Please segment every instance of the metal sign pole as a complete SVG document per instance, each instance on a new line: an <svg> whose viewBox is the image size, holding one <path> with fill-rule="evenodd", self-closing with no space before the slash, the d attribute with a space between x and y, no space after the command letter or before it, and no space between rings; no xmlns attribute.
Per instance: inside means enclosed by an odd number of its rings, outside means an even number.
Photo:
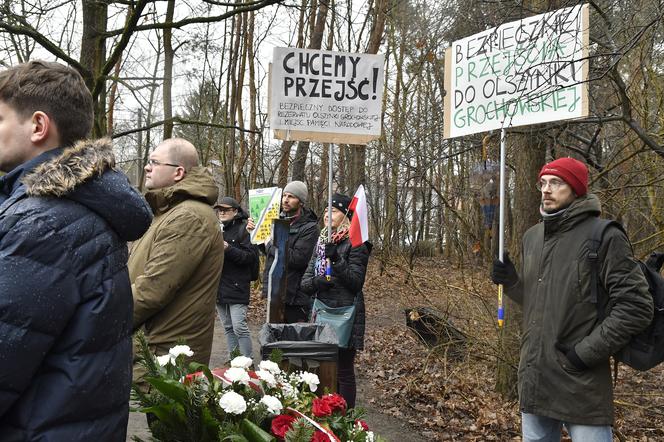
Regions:
<svg viewBox="0 0 664 442"><path fill-rule="evenodd" d="M500 167L499 212L499 246L498 259L503 263L504 255L504 235L505 213L505 144L506 132L503 124L501 128L500 143ZM498 287L498 305L497 316L498 326L502 327L504 323L503 287L502 283Z"/></svg>
<svg viewBox="0 0 664 442"><path fill-rule="evenodd" d="M333 171L333 160L334 156L333 151L333 144L331 142L328 149L329 154L328 157L328 201L327 212L328 216L327 231L327 242L328 244L332 242L332 193ZM331 263L330 259L326 257L326 262L325 275L327 280L330 281L331 279Z"/></svg>

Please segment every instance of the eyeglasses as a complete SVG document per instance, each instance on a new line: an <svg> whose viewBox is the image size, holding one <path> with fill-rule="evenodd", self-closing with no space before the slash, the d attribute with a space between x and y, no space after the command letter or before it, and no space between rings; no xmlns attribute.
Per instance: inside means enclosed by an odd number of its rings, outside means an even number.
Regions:
<svg viewBox="0 0 664 442"><path fill-rule="evenodd" d="M218 207L217 210L218 212L223 213L231 212L235 210L237 210L231 207Z"/></svg>
<svg viewBox="0 0 664 442"><path fill-rule="evenodd" d="M162 165L174 167L182 167L182 166L175 164L162 162L152 159L148 159L147 164L151 166L157 166Z"/></svg>
<svg viewBox="0 0 664 442"><path fill-rule="evenodd" d="M553 179L548 181L544 180L541 180L536 183L536 187L538 191L542 191L543 190L548 186L550 190L555 192L556 191L562 186L566 185L567 184L563 181L555 179Z"/></svg>

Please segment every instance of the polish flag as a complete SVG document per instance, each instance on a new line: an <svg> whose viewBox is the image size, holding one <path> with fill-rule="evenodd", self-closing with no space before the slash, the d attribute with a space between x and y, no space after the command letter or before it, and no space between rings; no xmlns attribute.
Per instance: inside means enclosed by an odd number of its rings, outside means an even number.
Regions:
<svg viewBox="0 0 664 442"><path fill-rule="evenodd" d="M366 197L363 185L360 185L355 194L349 206L349 210L354 212L351 222L350 230L349 234L351 243L353 247L357 247L361 245L369 239L368 216Z"/></svg>

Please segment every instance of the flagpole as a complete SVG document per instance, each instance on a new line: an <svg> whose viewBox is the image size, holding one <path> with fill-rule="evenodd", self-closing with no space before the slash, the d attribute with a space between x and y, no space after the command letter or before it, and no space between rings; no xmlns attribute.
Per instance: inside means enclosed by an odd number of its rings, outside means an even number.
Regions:
<svg viewBox="0 0 664 442"><path fill-rule="evenodd" d="M327 233L327 242L328 244L332 242L332 193L333 171L333 161L334 157L333 148L333 143L330 143L328 150L328 201L327 212L328 216ZM329 258L326 258L326 269L325 274L327 281L331 280L331 262Z"/></svg>
<svg viewBox="0 0 664 442"><path fill-rule="evenodd" d="M502 262L504 262L504 245L505 201L505 143L506 133L503 122L501 129L500 140L500 168L499 221L499 246L498 259ZM497 318L498 326L502 327L504 324L503 285L499 283L498 290L498 297Z"/></svg>

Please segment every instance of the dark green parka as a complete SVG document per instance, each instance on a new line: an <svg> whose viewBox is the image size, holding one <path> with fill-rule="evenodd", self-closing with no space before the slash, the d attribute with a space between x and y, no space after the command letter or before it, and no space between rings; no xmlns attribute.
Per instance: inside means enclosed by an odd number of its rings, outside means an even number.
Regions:
<svg viewBox="0 0 664 442"><path fill-rule="evenodd" d="M596 195L589 194L575 200L562 215L538 224L528 230L523 239L523 267L519 283L506 289L506 294L523 306L523 329L518 376L521 411L573 423L592 425L612 425L614 418L612 382L609 357L627 343L631 337L646 327L652 318L653 307L646 280L633 256L630 244L624 233L613 226L606 231L598 253L599 280L609 299L608 315L601 323L597 324L597 304L591 301L590 285L591 275L588 258L588 245L593 223L591 218L599 217L601 207ZM579 371L570 362L560 349L573 349L588 369Z"/></svg>

